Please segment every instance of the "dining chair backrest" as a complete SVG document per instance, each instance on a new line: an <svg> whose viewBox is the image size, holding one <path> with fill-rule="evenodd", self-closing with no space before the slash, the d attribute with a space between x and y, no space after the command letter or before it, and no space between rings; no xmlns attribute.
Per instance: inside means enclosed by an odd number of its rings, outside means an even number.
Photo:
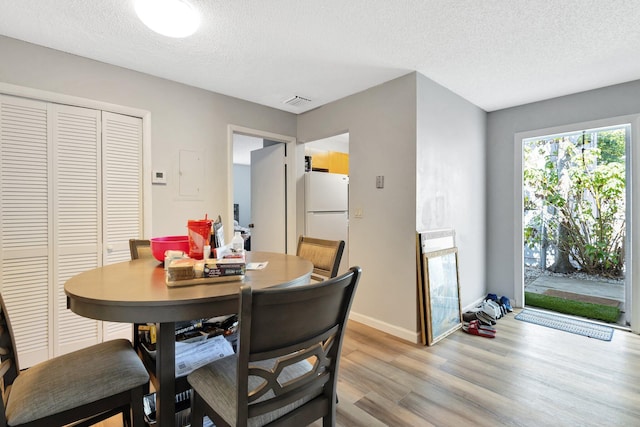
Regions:
<svg viewBox="0 0 640 427"><path fill-rule="evenodd" d="M5 316L6 310L4 303L0 296L1 311L0 315L0 392L1 402L0 425L7 426L6 407L11 387L19 371L18 360L15 356L15 345L13 332L10 324Z"/></svg>
<svg viewBox="0 0 640 427"><path fill-rule="evenodd" d="M325 280L328 278L332 278L337 276L344 249L345 243L343 240L330 240L322 239L306 236L300 236L298 242L296 255L308 260L313 264L313 272L311 278L317 281Z"/></svg>
<svg viewBox="0 0 640 427"><path fill-rule="evenodd" d="M148 387L149 375L128 340L118 339L104 342L49 359L21 371L19 366L14 334L4 300L0 294L0 394L0 426L34 426L92 425L122 412L125 425L144 426L143 396Z"/></svg>
<svg viewBox="0 0 640 427"><path fill-rule="evenodd" d="M219 382L219 374L209 375L218 365L220 375L228 371L228 358L222 359L196 371L188 377L194 391L193 426L201 426L201 411L206 407L204 411L216 425L262 425L277 420L285 425L306 425L319 418L325 418L324 426L335 421L337 377L342 344L348 315L361 273L360 267L353 267L346 273L333 279L298 287L264 289L252 291L249 285L242 286L240 292L240 342L235 361L237 376L230 386ZM227 386L235 393L236 405L218 401ZM236 407L235 414L228 414L228 406Z"/></svg>
<svg viewBox="0 0 640 427"><path fill-rule="evenodd" d="M129 244L131 260L144 259L153 257L151 250L150 244L150 240L144 239L129 239ZM140 346L139 332L138 331L141 324L137 323L133 323L133 338L132 340L134 349L137 351L141 351Z"/></svg>
<svg viewBox="0 0 640 427"><path fill-rule="evenodd" d="M130 251L131 255L131 259L134 260L144 258L149 258L153 257L151 250L150 244L150 240L144 239L130 239L129 242Z"/></svg>

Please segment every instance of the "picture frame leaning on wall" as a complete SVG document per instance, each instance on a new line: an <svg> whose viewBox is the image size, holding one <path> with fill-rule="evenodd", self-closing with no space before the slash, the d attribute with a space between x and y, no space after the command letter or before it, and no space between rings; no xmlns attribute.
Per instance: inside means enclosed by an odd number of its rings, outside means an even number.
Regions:
<svg viewBox="0 0 640 427"><path fill-rule="evenodd" d="M432 345L462 327L462 323L458 267L458 251L456 246L452 248L429 252L423 254L423 281L425 285L426 325L427 345Z"/></svg>

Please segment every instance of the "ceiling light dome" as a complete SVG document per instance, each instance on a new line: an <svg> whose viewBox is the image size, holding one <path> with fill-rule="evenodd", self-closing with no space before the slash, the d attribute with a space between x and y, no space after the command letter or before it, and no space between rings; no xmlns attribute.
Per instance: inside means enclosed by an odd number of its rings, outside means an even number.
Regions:
<svg viewBox="0 0 640 427"><path fill-rule="evenodd" d="M154 31L165 36L178 38L190 36L196 31L200 23L200 15L193 6L184 0L135 0L135 10L138 16L144 24Z"/></svg>

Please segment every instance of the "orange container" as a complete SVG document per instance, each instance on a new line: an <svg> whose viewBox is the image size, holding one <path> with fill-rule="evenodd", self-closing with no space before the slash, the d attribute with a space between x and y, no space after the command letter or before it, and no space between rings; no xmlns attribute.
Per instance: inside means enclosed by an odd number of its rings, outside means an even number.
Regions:
<svg viewBox="0 0 640 427"><path fill-rule="evenodd" d="M203 259L204 246L209 245L210 240L212 223L213 221L206 218L206 215L204 220L188 220L188 229L189 251L189 257L195 259Z"/></svg>

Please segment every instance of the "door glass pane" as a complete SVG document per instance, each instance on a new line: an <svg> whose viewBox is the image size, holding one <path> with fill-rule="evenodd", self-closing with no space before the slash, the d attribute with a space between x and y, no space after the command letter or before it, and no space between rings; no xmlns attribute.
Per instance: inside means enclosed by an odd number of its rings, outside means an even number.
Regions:
<svg viewBox="0 0 640 427"><path fill-rule="evenodd" d="M625 295L626 209L626 148L629 126L617 126L528 139L523 141L523 219L525 290L525 304L614 323L621 321ZM600 315L601 306L607 307L608 314Z"/></svg>

